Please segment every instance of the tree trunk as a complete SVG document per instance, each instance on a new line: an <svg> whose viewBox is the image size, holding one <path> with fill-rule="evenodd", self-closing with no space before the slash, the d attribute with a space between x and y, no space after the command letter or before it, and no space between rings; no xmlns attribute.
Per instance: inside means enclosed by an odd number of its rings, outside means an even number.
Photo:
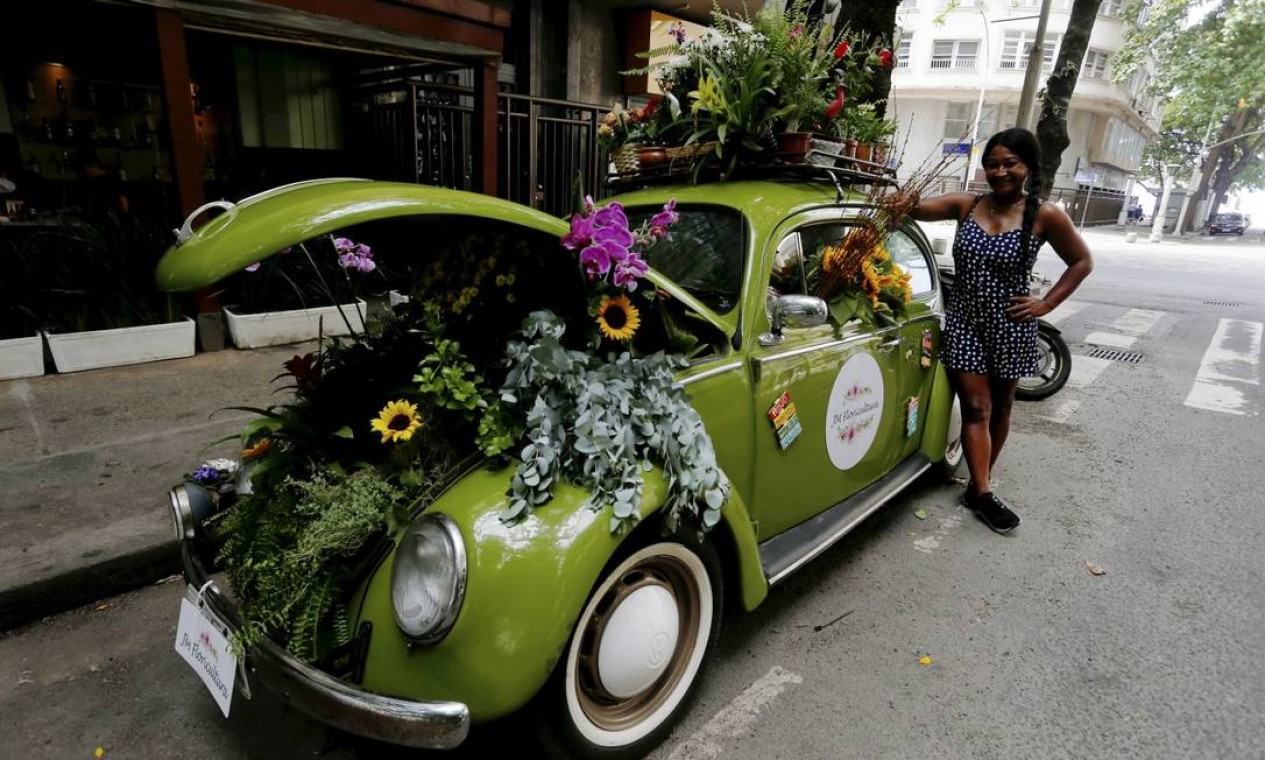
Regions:
<svg viewBox="0 0 1265 760"><path fill-rule="evenodd" d="M1202 228L1219 208L1222 196L1229 190L1242 172L1256 163L1262 141L1259 136L1248 140L1229 142L1213 147L1204 163L1197 190L1189 205L1183 228L1192 230ZM1253 107L1245 107L1237 110L1218 132L1217 144L1228 141L1258 128L1259 110ZM1208 192L1210 188L1214 191L1209 207L1201 217L1196 218L1199 202Z"/></svg>
<svg viewBox="0 0 1265 760"><path fill-rule="evenodd" d="M1036 132L1042 153L1041 167L1042 187L1035 189L1040 197L1047 197L1054 184L1055 177L1063 152L1070 143L1067 128L1068 105L1077 81L1101 0L1074 0L1066 29L1053 71L1047 82Z"/></svg>

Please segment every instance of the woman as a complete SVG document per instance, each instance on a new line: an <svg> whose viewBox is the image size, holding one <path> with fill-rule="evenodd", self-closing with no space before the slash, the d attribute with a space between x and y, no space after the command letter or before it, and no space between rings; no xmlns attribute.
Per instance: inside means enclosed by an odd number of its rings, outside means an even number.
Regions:
<svg viewBox="0 0 1265 760"><path fill-rule="evenodd" d="M924 200L915 207L914 218L925 221L959 220L953 248L956 281L948 298L942 358L960 402L963 419L963 446L971 477L962 501L998 533L1007 533L1019 524L1019 517L990 490L990 474L1009 432L1011 408L1018 380L1037 372L1037 321L1070 296L1093 268L1090 252L1065 212L1051 204L1043 203L1025 188L1040 186L1040 149L1032 132L1015 127L995 134L985 145L982 163L991 192L983 194L953 193ZM1040 247L1047 240L1068 267L1044 299L1029 295L1029 277Z"/></svg>

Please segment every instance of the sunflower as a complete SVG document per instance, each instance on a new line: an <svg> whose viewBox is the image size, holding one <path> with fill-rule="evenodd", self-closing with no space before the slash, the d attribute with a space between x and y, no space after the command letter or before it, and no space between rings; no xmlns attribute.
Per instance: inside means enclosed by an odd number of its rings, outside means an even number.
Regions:
<svg viewBox="0 0 1265 760"><path fill-rule="evenodd" d="M603 335L610 340L619 341L628 341L633 337L640 325L639 311L631 303L628 297L624 295L614 297L608 296L603 297L598 309L596 320Z"/></svg>
<svg viewBox="0 0 1265 760"><path fill-rule="evenodd" d="M408 441L421 424L416 405L403 400L390 401L371 422L371 428L382 435L382 443L401 441Z"/></svg>

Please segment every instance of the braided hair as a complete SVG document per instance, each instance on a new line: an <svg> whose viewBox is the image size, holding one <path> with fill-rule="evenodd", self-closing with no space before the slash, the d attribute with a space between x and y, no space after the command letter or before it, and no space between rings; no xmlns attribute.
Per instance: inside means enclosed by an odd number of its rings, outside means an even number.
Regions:
<svg viewBox="0 0 1265 760"><path fill-rule="evenodd" d="M981 157L986 158L995 146L999 145L1011 151L1024 163L1029 172L1025 189L1028 193L1024 209L1022 227L1022 250L1026 256L1029 252L1032 231L1041 203L1039 195L1043 185L1040 147L1035 135L1029 130L1017 127L1003 130L993 135L986 144Z"/></svg>

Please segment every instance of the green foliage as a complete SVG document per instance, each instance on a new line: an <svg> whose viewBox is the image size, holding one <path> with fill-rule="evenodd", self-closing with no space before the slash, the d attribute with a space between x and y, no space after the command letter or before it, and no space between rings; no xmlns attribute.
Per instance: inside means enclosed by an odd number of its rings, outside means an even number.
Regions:
<svg viewBox="0 0 1265 760"><path fill-rule="evenodd" d="M480 379L476 369L465 357L456 341L440 338L435 341L434 350L420 361L418 372L413 378L419 394L441 408L463 412L468 419L472 418L474 411L484 405Z"/></svg>
<svg viewBox="0 0 1265 760"><path fill-rule="evenodd" d="M1234 139L1206 156L1205 182L1212 178L1218 196L1239 182L1251 187L1260 177L1261 153L1265 148L1265 140L1251 136L1235 139L1261 129L1265 100L1265 50L1260 43L1265 37L1265 3L1221 0L1210 5L1189 0L1159 0L1148 5L1144 19L1129 31L1124 48L1112 58L1113 79L1118 82L1127 80L1149 60L1154 61L1154 75L1146 91L1165 101L1162 132L1174 136L1147 150L1146 177L1156 182L1159 164L1184 164L1188 170L1204 156L1183 149L1182 143L1211 144ZM1130 0L1122 14L1125 19L1140 18L1145 4L1138 0Z"/></svg>
<svg viewBox="0 0 1265 760"><path fill-rule="evenodd" d="M550 312L533 312L524 323L523 335L528 342L511 342L506 351L510 370L500 393L506 413L524 420L526 442L509 489L509 504L502 518L507 521L522 518L551 498L555 484L564 479L591 491L587 503L591 509L611 508L611 531L627 528L636 521L644 488L643 474L656 462L662 466L668 483L665 519L671 530L687 517L704 531L717 523L730 486L719 466L702 422L674 375L684 361L661 353L639 358L624 352L609 362L563 346L564 323Z"/></svg>
<svg viewBox="0 0 1265 760"><path fill-rule="evenodd" d="M168 243L162 234L148 228L135 218L111 213L82 224L66 224L48 232L6 235L0 242L0 260L4 260L4 273L0 277L0 338L29 337L42 328L59 332L107 329L171 322L183 318L175 297L159 291L154 281L154 269Z"/></svg>
<svg viewBox="0 0 1265 760"><path fill-rule="evenodd" d="M259 477L255 493L243 496L211 525L223 542L219 556L240 603L244 624L240 646L248 646L266 637L278 642L299 658L314 662L325 647L341 645L351 638L343 602L352 578L351 564L372 538L407 523L406 494L373 469L366 469L347 476L325 468L305 477L285 476L277 480ZM332 630L332 640L321 638Z"/></svg>

